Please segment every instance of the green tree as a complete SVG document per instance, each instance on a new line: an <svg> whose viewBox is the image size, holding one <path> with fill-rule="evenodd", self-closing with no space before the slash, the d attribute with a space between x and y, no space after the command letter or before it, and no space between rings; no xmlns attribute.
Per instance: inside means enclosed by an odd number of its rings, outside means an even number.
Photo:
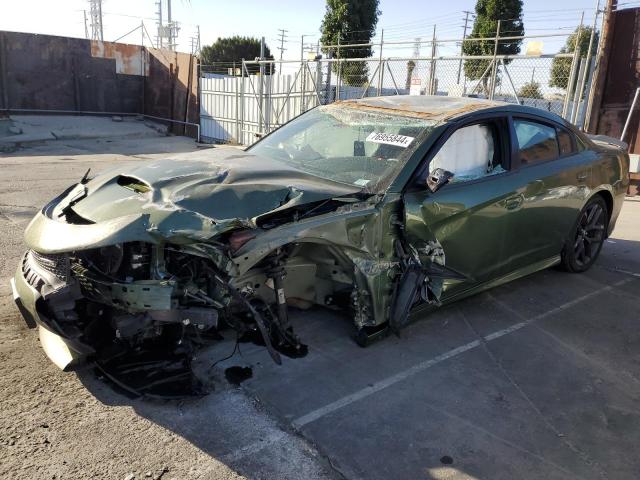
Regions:
<svg viewBox="0 0 640 480"><path fill-rule="evenodd" d="M365 44L370 42L375 33L378 18L381 12L378 8L379 0L327 0L325 14L321 26L321 43L325 45L332 45ZM366 62L345 62L341 67L342 80L345 84L358 86L366 84L368 80L368 67ZM372 47L352 47L333 50L334 58L366 58L372 55ZM333 69L337 72L337 64L333 64Z"/></svg>
<svg viewBox="0 0 640 480"><path fill-rule="evenodd" d="M557 57L553 59L549 82L549 86L567 90L570 73L571 72L572 58L564 57ZM583 26L581 30L579 26L567 39L565 45L561 48L560 53L574 53L578 39L578 34L580 29L579 48L579 58L585 58L587 54L592 30L590 26ZM595 33L593 46L594 52L598 42L599 34ZM572 91L578 79L575 77Z"/></svg>
<svg viewBox="0 0 640 480"><path fill-rule="evenodd" d="M207 72L223 74L227 74L228 68L232 68L235 62L236 68L240 68L242 59L249 60L253 60L260 56L260 40L252 37L233 36L233 37L220 38L211 45L202 47L200 58L201 63ZM246 66L249 73L259 73L259 66L256 64L250 64ZM274 59L269 49L265 44L265 58L270 60ZM274 68L267 68L266 74L273 73Z"/></svg>
<svg viewBox="0 0 640 480"><path fill-rule="evenodd" d="M540 88L540 83L532 81L523 85L518 92L518 96L523 98L527 98L542 99L543 97Z"/></svg>
<svg viewBox="0 0 640 480"><path fill-rule="evenodd" d="M523 4L522 0L477 0L475 9L476 17L472 31L467 39L496 37L498 22L500 19L500 26L499 37L515 37L524 35L524 28L522 20L522 10ZM463 50L464 55L475 56L494 55L495 40L476 40L474 41L464 41ZM472 80L480 79L492 61L488 59L465 59L464 70L466 77ZM519 53L522 39L498 41L497 55L514 55ZM483 77L483 84L486 93L489 76L488 74ZM509 63L508 59L505 63Z"/></svg>

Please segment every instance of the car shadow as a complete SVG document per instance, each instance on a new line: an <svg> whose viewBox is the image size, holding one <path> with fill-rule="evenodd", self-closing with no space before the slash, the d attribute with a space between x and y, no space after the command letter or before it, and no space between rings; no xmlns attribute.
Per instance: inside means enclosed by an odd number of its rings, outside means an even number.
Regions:
<svg viewBox="0 0 640 480"><path fill-rule="evenodd" d="M621 478L640 467L640 460L620 455L640 439L640 410L634 400L640 396L640 374L633 360L640 352L637 326L629 314L636 304L631 293L640 286L640 280L614 270L612 262L621 255L639 251L639 242L618 240L605 246L600 262L584 276L549 269L439 309L401 331L363 349L352 340L353 327L344 315L318 308L292 314L291 322L310 351L305 358L284 358L281 367L274 364L263 347L242 343L240 353L217 364L212 373L213 394L185 401L152 401L125 397L88 368L77 373L81 381L101 403L131 406L139 415L187 439L203 451L250 478L263 478L267 459L274 454L269 440L248 455L237 455L261 437L270 438L269 428L299 433L331 461L331 465L347 478L447 478L453 474L466 478L537 478L596 477L599 468L610 469ZM230 336L199 354L198 363L207 366L229 355L235 346L234 337ZM226 382L224 372L228 367L249 367L252 375L238 388ZM249 398L257 398L273 417L261 419ZM623 410L625 421L612 423ZM603 416L612 420L604 426L598 419Z"/></svg>
<svg viewBox="0 0 640 480"><path fill-rule="evenodd" d="M243 343L236 351L234 333L224 332L224 338L215 344L200 351L194 363L194 369L211 393L204 396L180 399L160 399L133 395L109 380L92 364L86 365L74 371L79 380L95 398L105 405L130 407L139 415L185 439L207 454L248 478L303 478L306 473L295 470L301 467L299 461L292 462L282 456L282 448L290 452L292 443L300 443L299 449L308 458L303 461L322 463L328 474L321 478L340 478L331 472L329 464L315 457L310 448L288 424L285 419L265 413L263 408L243 389L225 371L241 365L248 366L257 375L263 361L266 365L266 370L272 370L284 377L297 360L284 358L284 365L280 368L274 364L262 346L251 343ZM317 322L326 321L330 326L329 332L348 337L353 328L350 319L322 309L315 309L311 312L312 322L302 325L307 314L303 311L293 315L292 321L301 335L311 335L317 338L327 339L327 331L313 331L321 326ZM234 350L238 353L209 372L210 366Z"/></svg>

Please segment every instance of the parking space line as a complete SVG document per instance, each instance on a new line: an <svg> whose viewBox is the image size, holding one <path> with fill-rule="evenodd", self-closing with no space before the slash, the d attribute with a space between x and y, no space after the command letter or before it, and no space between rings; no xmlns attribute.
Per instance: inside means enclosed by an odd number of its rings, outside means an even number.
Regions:
<svg viewBox="0 0 640 480"><path fill-rule="evenodd" d="M405 370L377 382L358 391L348 395L299 417L292 422L293 427L298 429L340 409L374 394L438 364L476 348L482 344L478 339L430 359L419 363ZM631 277L594 291L531 318L485 336L484 341L490 342L521 329L530 324L572 307L588 299L632 281Z"/></svg>
<svg viewBox="0 0 640 480"><path fill-rule="evenodd" d="M296 419L292 423L295 428L299 428L312 422L328 414L382 390L428 368L479 346L480 342L477 340L456 348L438 356L420 363L406 370L393 375L331 403L317 409Z"/></svg>
<svg viewBox="0 0 640 480"><path fill-rule="evenodd" d="M614 267L612 268L607 267L603 267L604 269L612 272L619 273L631 276L636 278L640 278L640 273L624 269Z"/></svg>

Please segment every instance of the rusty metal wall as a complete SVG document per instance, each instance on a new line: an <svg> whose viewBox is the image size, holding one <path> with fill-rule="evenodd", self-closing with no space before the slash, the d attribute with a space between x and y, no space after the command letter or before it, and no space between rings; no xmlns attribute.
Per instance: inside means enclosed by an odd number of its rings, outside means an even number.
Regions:
<svg viewBox="0 0 640 480"><path fill-rule="evenodd" d="M93 56L91 42L87 40L45 35L11 32L0 32L0 57L3 57L1 77L3 93L0 97L1 106L5 108L42 109L127 112L138 113L142 106L142 92L144 77L139 74L120 73L116 67L116 59L105 56Z"/></svg>
<svg viewBox="0 0 640 480"><path fill-rule="evenodd" d="M196 59L192 55L161 49L148 49L148 76L146 84L144 101L145 105L145 113L160 117L195 123L199 123L198 76ZM189 126L174 125L171 130L177 134L195 135L195 127Z"/></svg>
<svg viewBox="0 0 640 480"><path fill-rule="evenodd" d="M176 120L199 123L197 86L197 67L195 59L191 55L163 50L146 49L142 46L36 34L0 31L0 109L72 110L77 111L138 113ZM195 128L173 125L173 132L195 136Z"/></svg>
<svg viewBox="0 0 640 480"><path fill-rule="evenodd" d="M609 45L603 45L608 58L606 69L598 83L596 95L600 97L599 105L594 105L592 129L595 133L608 135L613 137L620 138L636 90L640 85L640 8L631 8L613 12L612 29ZM629 153L640 153L640 113L637 108L632 116L627 135L625 140L630 146Z"/></svg>

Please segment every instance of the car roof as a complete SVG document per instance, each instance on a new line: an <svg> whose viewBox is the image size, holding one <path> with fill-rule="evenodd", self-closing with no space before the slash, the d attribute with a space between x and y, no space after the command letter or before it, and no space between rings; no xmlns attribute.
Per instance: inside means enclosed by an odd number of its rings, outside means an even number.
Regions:
<svg viewBox="0 0 640 480"><path fill-rule="evenodd" d="M531 107L504 102L468 97L458 97L419 95L395 95L391 96L370 97L359 99L337 101L334 105L366 110L374 110L379 112L428 119L443 122L465 116L473 113L490 111L522 113L536 115L557 122L565 123L560 117L553 113Z"/></svg>

